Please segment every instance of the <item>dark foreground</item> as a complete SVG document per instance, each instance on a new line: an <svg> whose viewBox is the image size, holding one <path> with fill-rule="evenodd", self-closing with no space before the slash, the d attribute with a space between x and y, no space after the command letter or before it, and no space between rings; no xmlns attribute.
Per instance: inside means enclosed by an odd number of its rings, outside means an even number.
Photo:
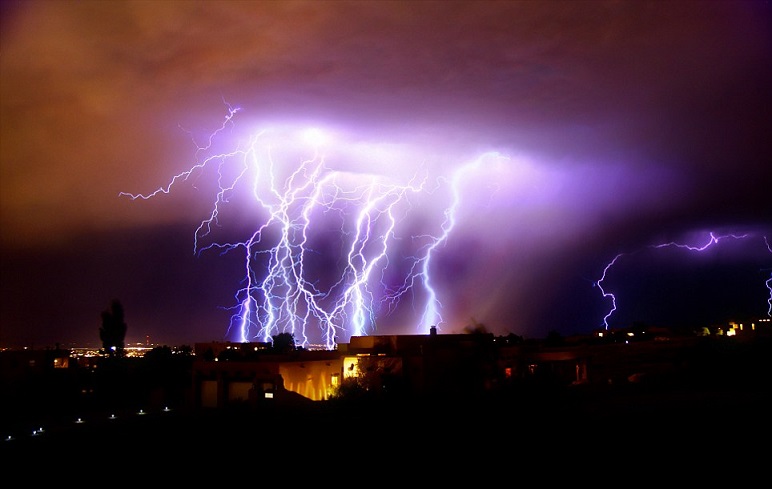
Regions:
<svg viewBox="0 0 772 489"><path fill-rule="evenodd" d="M309 484L430 485L472 486L577 483L640 487L644 485L701 484L754 487L767 478L772 448L772 341L767 338L745 345L716 343L659 374L617 382L571 385L521 384L492 391L432 398L328 400L314 402L288 392L258 406L245 405L213 410L176 407L139 412L132 408L113 413L91 407L80 423L57 396L40 397L44 403L18 396L4 400L0 426L5 430L0 445L0 474L7 480L36 486L47 483L72 485L75 481L103 485L161 482L197 487L228 484L300 486ZM36 424L40 414L61 413Z"/></svg>
<svg viewBox="0 0 772 489"><path fill-rule="evenodd" d="M345 471L378 465L391 476L408 470L451 470L467 474L487 471L534 470L539 466L622 467L640 468L667 467L683 471L693 463L724 470L727 463L745 465L744 474L766 464L772 439L772 392L767 384L703 384L687 385L572 386L559 389L529 389L455 399L378 402L324 401L210 411L174 411L140 414L123 412L120 417L58 424L35 436L25 435L1 443L4 475L18 471L41 478L53 475L42 468L91 471L157 468L191 474L204 471L249 467L303 477L321 470Z"/></svg>

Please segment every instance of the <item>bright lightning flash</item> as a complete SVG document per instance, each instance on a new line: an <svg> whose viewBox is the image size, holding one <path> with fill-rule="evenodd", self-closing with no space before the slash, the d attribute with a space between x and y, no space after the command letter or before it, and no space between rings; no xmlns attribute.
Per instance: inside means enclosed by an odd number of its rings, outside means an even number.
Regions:
<svg viewBox="0 0 772 489"><path fill-rule="evenodd" d="M384 176L388 172L337 170L326 163L324 149L332 139L319 129L308 130L288 140L275 137L278 131L272 129L258 132L234 150L197 158L197 163L172 178L168 185L148 194L120 193L133 199L148 199L171 192L172 188L211 167L216 168L218 184L211 212L195 230L194 253L215 249L223 253L240 250L244 257L243 283L236 293L227 335L237 341L267 341L280 332L292 333L298 345L306 346L313 341L311 327L318 328L315 338L320 338L325 348L333 349L342 335L364 335L374 330L380 311L390 313L407 294L425 299L418 330L423 332L442 323L441 303L430 279L431 258L446 241L454 227L456 211L461 202L461 176L487 162L493 163L501 157L494 153L485 154L463 166L450 178L440 177L430 181L428 170L419 165L407 179ZM232 241L215 240L215 235L224 219L226 205L234 198L237 187L248 186L256 223L243 239ZM401 228L422 195L443 190L448 195L440 225L424 234L401 234ZM221 127L210 136L207 145L198 147L197 155L209 153L218 134L230 126L239 109L230 109ZM280 155L304 154L299 162L288 165ZM399 280L394 279L394 269L404 273Z"/></svg>

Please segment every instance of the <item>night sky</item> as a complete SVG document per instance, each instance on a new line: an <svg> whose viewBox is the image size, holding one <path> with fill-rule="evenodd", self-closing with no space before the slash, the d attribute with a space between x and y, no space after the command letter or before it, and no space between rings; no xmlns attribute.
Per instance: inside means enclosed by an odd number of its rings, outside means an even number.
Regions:
<svg viewBox="0 0 772 489"><path fill-rule="evenodd" d="M430 300L423 275L410 282L411 264L432 249L428 270L442 319L434 321L443 333L458 333L480 324L492 333L544 338L551 331L574 335L639 323L660 326L697 326L769 316L772 269L772 4L768 2L476 1L103 2L3 2L0 47L0 203L1 263L0 346L98 345L102 311L118 298L126 309L127 342L179 345L205 341L263 340L256 329L238 331L231 321L247 278L263 280L257 264L283 229L267 227L248 276L244 247L223 248L250 239L280 199L265 192L270 174L281 184L307 160L325 162L318 181L307 170L303 204L315 188L324 194L307 215L292 207L293 234L297 240L299 219L308 217L304 279L331 304L359 211L376 195L393 204L394 214L371 214L373 228L382 233L393 221L388 260L381 260L373 273L373 312L364 334L426 334L421 317ZM354 314L336 315L337 341L348 341ZM316 128L328 138L317 144L299 138L304 128ZM319 344L323 329L310 321L302 338ZM392 292L412 282L399 301L382 301L384 289ZM373 263L379 240L367 244L367 261Z"/></svg>

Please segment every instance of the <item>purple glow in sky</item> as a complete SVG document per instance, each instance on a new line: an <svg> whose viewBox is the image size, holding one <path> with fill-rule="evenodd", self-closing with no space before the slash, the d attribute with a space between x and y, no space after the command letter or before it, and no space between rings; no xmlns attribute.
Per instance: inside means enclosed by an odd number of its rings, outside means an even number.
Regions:
<svg viewBox="0 0 772 489"><path fill-rule="evenodd" d="M451 174L439 174L416 158L421 151L337 140L339 136L318 128L268 127L235 144L231 151L209 154L219 135L231 128L239 109L230 107L224 123L197 149L197 162L148 194L120 193L134 200L147 200L169 194L178 186L208 178L215 180L210 211L194 231L194 252L240 253L244 262L244 276L235 298L228 336L233 342L268 341L278 333L291 332L300 346L323 345L329 350L353 336L368 335L387 323L383 318L406 306L418 317L413 320L414 333L427 334L432 326L441 331L447 326L442 316L442 283L433 283L433 256L441 252L461 218L460 208L468 200L482 200L484 208L496 199L496 187L506 186L512 163L498 153L484 153L470 162L459 162L457 169L444 164ZM230 205L247 207L255 223L238 239L228 232ZM467 195L467 187L475 176L489 182L492 191ZM331 162L327 155L330 146L335 157ZM228 240L218 240L224 229Z"/></svg>
<svg viewBox="0 0 772 489"><path fill-rule="evenodd" d="M332 139L325 142L324 165L345 180L342 187L364 203L363 178L368 175L408 191L395 198L395 235L403 262L377 262L390 288L402 283L410 258L441 237L428 263L445 333L461 332L470 324L483 324L493 333L543 337L550 331L584 334L602 326L610 304L595 285L614 256L624 253L601 284L618 299L611 321L618 328L637 321L666 326L687 321L721 321L768 315L770 253L760 239L772 236L772 98L772 39L769 2L458 1L88 2L3 2L0 30L0 200L1 264L0 345L97 343L101 312L116 297L125 305L128 341L180 344L231 338L234 299L246 285L244 256L207 245L247 242L268 209L241 187L227 194L207 235L198 227L212 213L220 182L232 182L241 157L223 158L178 181L170 191L142 201L119 195L149 193L211 156L247 151L258 134L273 146L277 173L290 172L309 155L305 146L270 138L297 128L317 128ZM423 283L366 329L368 334L416 333L429 300ZM357 216L334 206L326 213L330 224L313 229L318 267L333 267L342 250L341 227ZM697 243L711 232L757 236L709 249L705 260L678 248L651 249L655 243ZM451 232L441 239L458 169L492 153L497 155L458 177L459 200ZM731 291L704 299L713 285L732 283ZM232 124L221 125L230 105L241 108ZM674 301L676 286L696 292ZM648 283L668 284L669 296Z"/></svg>

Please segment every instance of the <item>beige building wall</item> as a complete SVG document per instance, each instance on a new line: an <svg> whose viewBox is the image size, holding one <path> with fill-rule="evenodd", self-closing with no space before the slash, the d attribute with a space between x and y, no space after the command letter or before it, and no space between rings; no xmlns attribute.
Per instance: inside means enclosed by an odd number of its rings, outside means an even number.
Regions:
<svg viewBox="0 0 772 489"><path fill-rule="evenodd" d="M284 363L279 366L279 372L283 379L285 389L296 393L315 401L326 400L330 397L341 376L341 360L322 360L316 361Z"/></svg>

